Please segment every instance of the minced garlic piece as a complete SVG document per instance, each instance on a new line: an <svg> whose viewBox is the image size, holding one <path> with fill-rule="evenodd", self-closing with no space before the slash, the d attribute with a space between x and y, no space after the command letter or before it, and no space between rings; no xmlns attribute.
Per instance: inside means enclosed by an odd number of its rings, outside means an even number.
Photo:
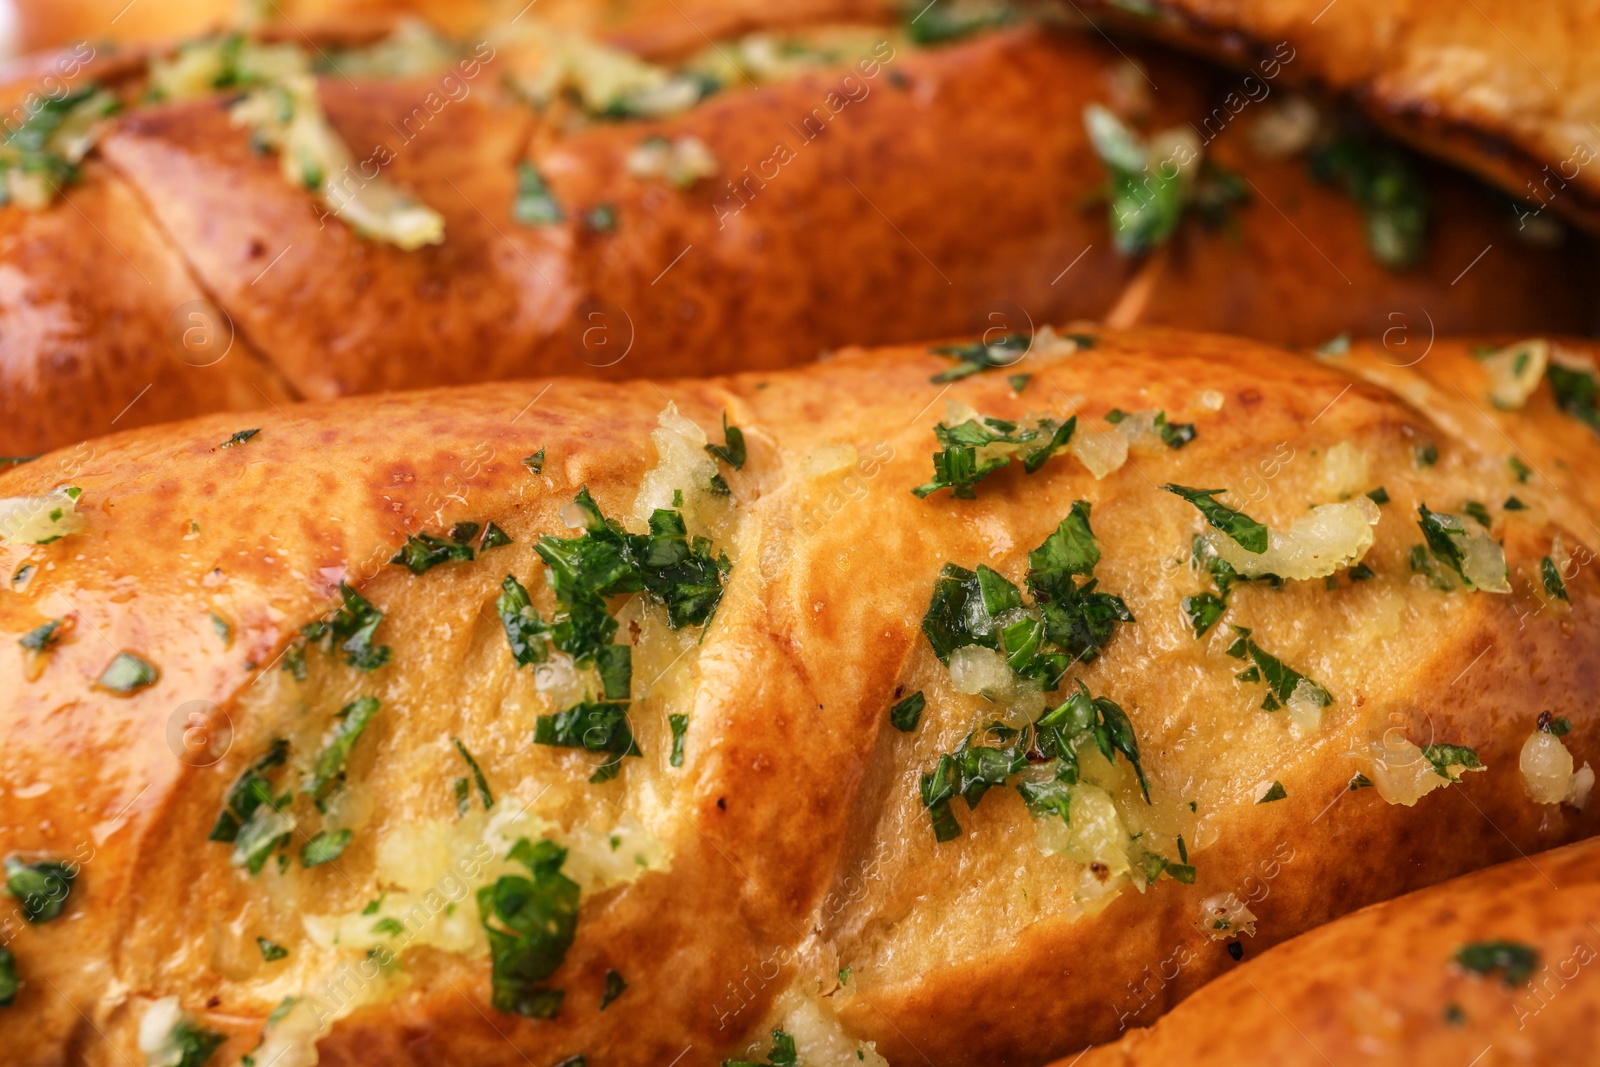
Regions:
<svg viewBox="0 0 1600 1067"><path fill-rule="evenodd" d="M1323 577L1359 562L1374 543L1373 528L1382 517L1378 506L1366 495L1357 495L1350 500L1316 507L1285 531L1268 529L1268 548L1263 553L1251 553L1222 531L1212 530L1205 535L1208 545L1243 575L1252 578L1271 574L1286 579L1305 579Z"/></svg>

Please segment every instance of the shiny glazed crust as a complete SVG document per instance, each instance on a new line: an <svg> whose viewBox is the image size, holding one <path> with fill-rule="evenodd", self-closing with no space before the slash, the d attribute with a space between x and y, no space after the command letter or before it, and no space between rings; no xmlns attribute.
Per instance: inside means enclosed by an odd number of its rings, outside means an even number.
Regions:
<svg viewBox="0 0 1600 1067"><path fill-rule="evenodd" d="M172 995L195 1023L230 1036L217 1063L249 1051L286 995L347 1004L318 1045L323 1065L545 1064L582 1052L594 1064L709 1063L759 1045L799 999L894 1063L1041 1063L1142 1024L1232 965L1224 944L1201 933L1202 899L1234 892L1257 914L1251 954L1360 906L1595 831L1595 810L1545 809L1526 798L1516 756L1541 710L1571 717L1575 760L1597 761L1589 681L1600 668L1596 581L1579 565L1561 605L1538 593L1538 566L1558 535L1579 560L1600 504L1589 478L1600 443L1540 386L1520 412L1490 412L1469 344L1441 341L1409 369L1380 347L1324 363L1244 340L1151 330L1107 333L948 386L928 381L954 364L921 348L848 351L806 370L693 381L535 381L337 401L254 417L223 415L103 439L0 473L0 497L78 485L87 529L42 547L3 546L0 571L37 568L0 597L0 631L10 640L70 614L71 632L38 663L18 649L0 657L0 852L72 858L80 873L61 920L9 927L23 988L0 1030L19 1065L122 1063L152 1002ZM1135 618L1072 675L1128 711L1151 785L1147 806L1120 757L1106 780L1123 817L1140 820L1151 843L1185 833L1197 878L1085 897L1087 867L1041 848L1037 824L1009 786L957 814L965 833L936 843L918 792L918 777L994 712L956 689L919 629L940 566L989 564L1013 580L1076 500L1091 501L1100 588L1123 597ZM625 519L657 454L649 436L668 401L719 443L724 412L749 446L707 528L733 562L722 604L700 641L636 614L633 725L643 751L613 783L588 784L595 757L531 742L535 716L559 710L511 660L493 601L507 572L520 577L546 619L554 606L532 546L540 535L573 536L562 511L585 484L607 515ZM446 919L422 920L395 967L352 979L364 945L315 943L307 916L353 916L384 892L385 850L482 824L478 809L459 815L449 783L464 771L452 736L476 754L503 813L522 807L564 842L635 826L653 842L639 874L584 893L575 942L552 979L567 996L552 1022L494 1011L486 956L433 944ZM1196 640L1178 601L1210 586L1187 562L1200 515L1160 484L1227 487L1250 515L1278 530L1331 499L1329 449L1365 456L1368 483L1387 487L1366 579L1242 585L1215 630ZM382 704L347 765L352 845L334 864L247 875L208 834L231 783L281 735L302 767L337 710L361 694ZM947 399L999 418L1078 414L1080 434L1113 433L1106 412L1159 409L1197 434L1183 449L1137 440L1125 466L1096 481L1074 454L989 476L973 501L917 497ZM1456 513L1468 499L1489 502L1513 592L1440 592L1408 568L1418 502ZM1342 754L1393 728L1414 742L1470 745L1487 767L1406 807L1348 786L1359 765ZM303 683L281 667L303 624L325 617L343 579L380 609L390 663L366 674L313 647ZM1321 731L1296 735L1228 655L1231 623L1333 694ZM441 533L458 520L498 522L516 543L419 575L386 562L410 532ZM119 649L155 665L159 680L125 697L94 684ZM891 729L886 710L913 689L928 699L916 732ZM670 766L667 715L688 715L683 766ZM603 1013L597 1009L609 969L629 986ZM492 877L498 855L462 875L474 886ZM266 936L290 953L264 962L254 940ZM1520 482L1506 459L1511 448L1536 473ZM478 919L469 897L456 899L469 933ZM1255 803L1272 780L1287 799ZM520 461L543 448L539 474Z"/></svg>
<svg viewBox="0 0 1600 1067"><path fill-rule="evenodd" d="M1293 1063L1321 1054L1336 1063L1357 1060L1374 1064L1467 1063L1491 1048L1510 1062L1549 1063L1584 1062L1600 1015L1593 987L1583 979L1597 958L1595 916L1600 910L1600 843L1593 839L1469 875L1344 917L1278 947L1213 982L1153 1026L1070 1062L1086 1067L1134 1067L1179 1061L1199 1065L1236 1063L1245 1056L1258 1063ZM1502 970L1479 976L1454 960L1463 945L1504 940L1536 950L1540 963L1524 981L1508 981Z"/></svg>
<svg viewBox="0 0 1600 1067"><path fill-rule="evenodd" d="M1259 106L1228 126L1205 153L1248 181L1247 199L1219 226L1188 218L1168 247L1146 263L1115 253L1101 194L1107 176L1083 129L1086 104L1116 103L1141 132L1190 126L1235 88L1231 80L1173 55L1117 49L1093 34L1024 26L926 49L908 45L885 26L882 46L850 68L823 69L759 88L731 87L678 117L557 130L498 84L520 62L515 48L480 44L443 95L439 76L408 81L323 79L322 100L333 126L360 160L387 160L382 173L444 215L445 243L410 252L360 237L283 178L279 159L253 151L222 97L131 108L105 133L81 181L45 211L0 210L0 270L10 297L0 302L0 455L29 454L114 431L217 410L252 410L294 400L546 374L622 377L738 372L796 365L840 344L875 344L1078 317L1224 331L1309 347L1337 333L1583 331L1591 325L1592 250L1581 240L1548 250L1519 243L1504 207L1460 175L1428 173L1435 219L1423 262L1399 273L1376 263L1364 245L1362 212L1343 190L1313 180L1302 158L1264 159L1249 148ZM138 95L143 52L80 50L31 60L7 86L13 104L62 68ZM719 169L687 190L627 172L629 154L655 135L703 140ZM512 218L520 161L533 159L566 213L560 225L522 226ZM626 42L648 56L684 49L661 13L627 24ZM792 11L763 24L733 7L705 25L709 34L791 23ZM583 220L602 205L614 211L615 230L600 233ZM1143 87L1126 54L1159 75L1159 93Z"/></svg>

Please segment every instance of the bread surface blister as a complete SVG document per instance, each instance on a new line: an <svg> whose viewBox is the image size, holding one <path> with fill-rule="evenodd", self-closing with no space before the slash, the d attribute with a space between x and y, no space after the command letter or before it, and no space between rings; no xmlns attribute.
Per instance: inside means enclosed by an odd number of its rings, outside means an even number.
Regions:
<svg viewBox="0 0 1600 1067"><path fill-rule="evenodd" d="M1203 335L1073 328L1014 342L846 352L805 371L619 385L564 379L340 401L255 417L215 416L54 452L0 475L8 535L0 627L21 645L0 661L6 697L2 849L66 897L48 920L12 915L7 933L20 988L0 1027L28 1038L18 1063L107 1062L210 1042L221 1062L372 1063L780 1060L792 1040L804 1062L1040 1062L1142 1024L1231 964L1228 944L1270 945L1364 904L1593 831L1587 680L1597 669L1585 535L1597 501L1584 473L1596 447L1591 349L1579 342L1436 343L1421 361L1359 343L1315 358ZM1566 776L1536 784L1518 764L1544 710L1568 719Z"/></svg>

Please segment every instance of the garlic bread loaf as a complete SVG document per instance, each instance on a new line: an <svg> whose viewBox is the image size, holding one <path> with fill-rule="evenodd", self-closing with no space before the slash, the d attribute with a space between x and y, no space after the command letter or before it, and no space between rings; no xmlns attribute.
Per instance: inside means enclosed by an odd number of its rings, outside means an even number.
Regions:
<svg viewBox="0 0 1600 1067"><path fill-rule="evenodd" d="M1346 916L1271 950L1217 980L1154 1025L1069 1062L1085 1067L1170 1063L1174 1057L1188 1063L1297 1063L1320 1055L1335 1063L1353 1060L1379 1064L1498 1062L1548 1063L1585 1062L1597 1009L1587 970L1597 959L1594 917L1600 909L1600 842L1590 840L1503 864Z"/></svg>
<svg viewBox="0 0 1600 1067"><path fill-rule="evenodd" d="M1508 207L1456 174L1419 172L1392 148L1347 137L1337 116L1273 100L1220 129L1207 118L1212 101L1238 95L1229 77L1174 56L1116 48L1098 36L1043 22L923 24L914 21L796 22L791 10L762 23L737 5L686 44L654 17L614 25L630 49L602 44L559 21L526 19L456 42L408 21L387 35L336 24L311 37L226 35L115 51L88 43L26 63L0 93L8 109L0 256L12 288L0 307L0 455L27 455L114 431L219 409L248 410L300 399L555 373L607 377L733 372L795 365L837 345L890 343L979 329L1002 335L1069 318L1210 328L1310 346L1339 333L1585 331L1594 250L1576 237L1555 248L1520 243Z"/></svg>
<svg viewBox="0 0 1600 1067"><path fill-rule="evenodd" d="M0 660L0 858L7 880L0 1028L15 1064L512 1064L783 1063L1042 1063L1148 1022L1233 961L1360 906L1595 832L1589 685L1598 665L1592 488L1568 486L1600 450L1592 345L1438 342L1409 374L1436 374L1505 431L1479 431L1414 383L1376 384L1387 350L1354 347L1319 360L1253 342L1190 333L1073 327L1018 342L849 351L799 371L610 384L566 378L339 400L251 416L219 415L95 440L0 472L0 629L16 646ZM1567 731L1523 773L1527 739L1558 717Z"/></svg>

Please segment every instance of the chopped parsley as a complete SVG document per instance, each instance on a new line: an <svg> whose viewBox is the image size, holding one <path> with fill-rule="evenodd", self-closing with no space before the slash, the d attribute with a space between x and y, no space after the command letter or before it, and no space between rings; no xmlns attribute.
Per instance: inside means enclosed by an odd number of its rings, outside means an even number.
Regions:
<svg viewBox="0 0 1600 1067"><path fill-rule="evenodd" d="M1162 488L1183 498L1196 507L1211 526L1223 532L1247 551L1256 554L1264 553L1268 546L1268 527L1241 512L1230 508L1213 499L1228 490L1222 489L1196 489L1169 483Z"/></svg>
<svg viewBox="0 0 1600 1067"><path fill-rule="evenodd" d="M1537 729L1559 738L1570 732L1572 725L1569 719L1565 716L1555 717L1551 711L1547 710L1540 713L1537 719Z"/></svg>
<svg viewBox="0 0 1600 1067"><path fill-rule="evenodd" d="M1373 782L1365 775L1358 772L1350 781L1347 786L1348 791L1356 791L1360 789L1373 787Z"/></svg>
<svg viewBox="0 0 1600 1067"><path fill-rule="evenodd" d="M235 842L243 826L251 822L260 805L276 808L268 773L287 763L288 745L284 739L275 739L270 745L267 753L251 766L233 783L224 799L223 808L208 837L212 842Z"/></svg>
<svg viewBox="0 0 1600 1067"><path fill-rule="evenodd" d="M1183 884L1194 884L1197 874L1196 868L1183 862L1173 862L1164 857L1154 853L1146 852L1142 864L1142 870L1147 883L1153 883L1163 874Z"/></svg>
<svg viewBox="0 0 1600 1067"><path fill-rule="evenodd" d="M547 839L534 844L521 837L509 852L507 860L527 866L531 878L516 874L502 875L494 884L478 889L476 898L482 925L489 939L492 961L492 1005L496 1010L541 1019L555 1018L561 1006L565 991L541 985L560 967L574 941L579 911L580 886L560 872L568 851Z"/></svg>
<svg viewBox="0 0 1600 1067"><path fill-rule="evenodd" d="M308 643L320 644L331 654L336 647L344 652L346 664L364 672L372 672L388 663L391 653L389 646L373 646L372 641L376 630L383 619L383 614L346 582L340 582L341 605L331 619L319 620L304 626L301 631ZM303 680L301 671L296 671L297 679ZM286 670L291 668L286 661Z"/></svg>
<svg viewBox="0 0 1600 1067"><path fill-rule="evenodd" d="M1509 455L1508 463L1519 483L1527 484L1533 472L1529 466L1517 455Z"/></svg>
<svg viewBox="0 0 1600 1067"><path fill-rule="evenodd" d="M964 798L969 810L974 809L990 788L1004 784L1005 780L1028 766L1027 750L1031 741L1031 730L1025 729L1020 733L996 724L988 732L999 737L1002 743L994 746L971 746L973 735L969 734L955 751L940 755L934 770L922 774L920 789L923 805L928 809L937 841L943 842L961 836L962 830L951 809L950 802L956 795ZM1007 739L1014 742L1008 747L1003 744Z"/></svg>
<svg viewBox="0 0 1600 1067"><path fill-rule="evenodd" d="M480 798L486 811L493 808L494 800L485 776L477 762L460 739L452 736L451 741L469 768Z"/></svg>
<svg viewBox="0 0 1600 1067"><path fill-rule="evenodd" d="M535 474L541 474L545 460L546 448L542 447L536 452L523 458L522 463Z"/></svg>
<svg viewBox="0 0 1600 1067"><path fill-rule="evenodd" d="M1465 574L1465 557L1459 542L1465 539L1468 532L1460 516L1430 511L1423 502L1418 509L1418 524L1423 534L1427 552L1439 563L1451 569L1468 588L1475 588L1474 584ZM1431 573L1426 556L1419 556L1417 547L1412 549L1412 570Z"/></svg>
<svg viewBox="0 0 1600 1067"><path fill-rule="evenodd" d="M602 202L597 204L585 214L584 221L587 228L596 233L608 233L615 232L617 225L617 213L615 205L607 202Z"/></svg>
<svg viewBox="0 0 1600 1067"><path fill-rule="evenodd" d="M1169 159L1152 166L1150 146L1110 110L1099 104L1091 104L1084 109L1084 123L1092 145L1107 171L1108 220L1117 252L1128 257L1147 253L1167 240L1178 227L1186 201L1187 183L1180 169Z"/></svg>
<svg viewBox="0 0 1600 1067"><path fill-rule="evenodd" d="M100 687L120 695L128 695L155 684L159 677L158 668L130 652L119 652L106 667L95 683Z"/></svg>
<svg viewBox="0 0 1600 1067"><path fill-rule="evenodd" d="M174 1027L168 1040L168 1046L180 1052L180 1058L174 1063L174 1067L203 1067L215 1051L227 1041L225 1034L201 1028L185 1018Z"/></svg>
<svg viewBox="0 0 1600 1067"><path fill-rule="evenodd" d="M512 217L516 223L526 226L539 226L559 224L564 218L564 213L542 176L530 161L524 159L519 165L517 187L512 208Z"/></svg>
<svg viewBox="0 0 1600 1067"><path fill-rule="evenodd" d="M1518 511L1527 509L1527 505L1516 496L1512 495L1507 497L1502 506L1507 511Z"/></svg>
<svg viewBox="0 0 1600 1067"><path fill-rule="evenodd" d="M251 440L261 432L260 428L239 431L232 434L228 440L222 443L219 447L224 448L230 448L239 446Z"/></svg>
<svg viewBox="0 0 1600 1067"><path fill-rule="evenodd" d="M1431 207L1423 185L1405 156L1397 150L1346 133L1306 156L1313 177L1322 182L1340 184L1364 213L1366 242L1371 256L1386 268L1399 269L1414 265L1422 258L1428 230Z"/></svg>
<svg viewBox="0 0 1600 1067"><path fill-rule="evenodd" d="M1552 361L1547 367L1546 373L1556 404L1565 412L1600 433L1600 410L1597 406L1597 397L1600 393L1600 386L1593 371L1585 369L1567 367Z"/></svg>
<svg viewBox="0 0 1600 1067"><path fill-rule="evenodd" d="M1254 802L1258 805L1286 799L1287 793L1281 782L1274 780L1271 784L1270 788L1260 797Z"/></svg>
<svg viewBox="0 0 1600 1067"><path fill-rule="evenodd" d="M315 762L311 774L302 787L304 794L312 798L320 810L328 797L338 789L344 778L345 766L351 751L380 708L380 702L376 697L362 696L344 706L336 715L334 726Z"/></svg>
<svg viewBox="0 0 1600 1067"><path fill-rule="evenodd" d="M513 658L518 667L546 661L548 655L545 640L551 630L533 606L527 590L509 573L502 584L502 592L496 601L496 607L509 643Z"/></svg>
<svg viewBox="0 0 1600 1067"><path fill-rule="evenodd" d="M1546 555L1541 562L1541 573L1543 585L1547 595L1565 602L1571 602L1565 583L1551 556Z"/></svg>
<svg viewBox="0 0 1600 1067"><path fill-rule="evenodd" d="M1052 691L1073 661L1090 663L1111 640L1116 622L1135 622L1122 598L1098 591L1092 574L1100 554L1089 524L1090 503L1077 500L1068 515L1040 547L1029 552L1028 584L1038 616L1028 612L1008 625L1000 626L995 617L1024 607L1021 591L996 571L981 565L976 572L947 563L935 584L932 600L921 625L924 633L940 661L948 665L951 654L960 647L976 645L1003 652L1014 671ZM1088 579L1079 585L1076 576Z"/></svg>
<svg viewBox="0 0 1600 1067"><path fill-rule="evenodd" d="M1025 373L1008 376L1008 381L1015 395L1020 395L1028 386L1033 378L1032 374Z"/></svg>
<svg viewBox="0 0 1600 1067"><path fill-rule="evenodd" d="M3 861L7 892L21 902L23 916L29 923L40 924L49 922L59 917L65 907L78 873L77 865L51 860L41 860L30 863L13 854Z"/></svg>
<svg viewBox="0 0 1600 1067"><path fill-rule="evenodd" d="M628 985L619 972L614 969L608 969L605 976L600 1008L602 1012L627 989Z"/></svg>
<svg viewBox="0 0 1600 1067"><path fill-rule="evenodd" d="M668 720L672 738L672 743L669 761L669 765L673 767L681 767L684 759L684 743L689 721L688 714L669 714Z"/></svg>
<svg viewBox="0 0 1600 1067"><path fill-rule="evenodd" d="M1046 711L1033 725L1018 732L995 722L985 732L994 745L972 745L975 734L969 734L955 751L941 755L933 770L922 775L920 788L923 805L928 810L937 841L943 842L961 835L962 829L951 807L951 800L960 795L972 811L988 791L1029 766L1031 756L1055 763L1055 778L1048 781L1022 781L1015 786L1034 818L1055 814L1067 821L1070 815L1071 787L1080 782L1077 748L1090 739L1108 761L1119 751L1133 766L1148 803L1148 788L1131 722L1118 704L1106 697L1093 697L1080 680L1077 691L1058 707Z"/></svg>
<svg viewBox="0 0 1600 1067"><path fill-rule="evenodd" d="M1504 984L1510 988L1526 983L1539 966L1540 956L1537 949L1523 943L1507 940L1492 940L1468 943L1460 947L1455 954L1455 961L1464 968L1478 975L1487 976L1497 971L1501 972Z"/></svg>
<svg viewBox="0 0 1600 1067"><path fill-rule="evenodd" d="M474 558L474 550L465 542L437 537L424 532L409 536L399 551L388 562L406 566L413 575L421 575L439 564L452 561L459 562L471 562ZM460 526L470 526L472 530L465 536L468 542L477 531L477 525L468 523Z"/></svg>
<svg viewBox="0 0 1600 1067"><path fill-rule="evenodd" d="M10 950L0 946L0 1007L8 1007L12 1005L22 984L17 974L15 956Z"/></svg>
<svg viewBox="0 0 1600 1067"><path fill-rule="evenodd" d="M742 469L747 459L746 443L741 428L728 424L726 411L723 411L722 422L725 441L724 445L708 444L704 446L707 453L736 470Z"/></svg>
<svg viewBox="0 0 1600 1067"><path fill-rule="evenodd" d="M1414 461L1417 467L1422 468L1431 467L1437 463L1439 456L1437 446L1432 442L1414 447L1413 451Z"/></svg>
<svg viewBox="0 0 1600 1067"><path fill-rule="evenodd" d="M380 919L372 925L371 932L392 938L402 936L407 932L404 923L396 917L387 916Z"/></svg>
<svg viewBox="0 0 1600 1067"><path fill-rule="evenodd" d="M609 781L620 773L622 759L626 757L641 757L642 753L633 735L627 716L628 704L624 701L588 701L555 714L538 716L533 740L538 744L580 749L593 753L604 753L608 756L590 778L593 783Z"/></svg>
<svg viewBox="0 0 1600 1067"><path fill-rule="evenodd" d="M956 5L942 5L930 4L908 19L905 25L905 32L913 44L924 46L946 43L1009 24L1015 20L1017 13L1009 6L1002 3Z"/></svg>
<svg viewBox="0 0 1600 1067"><path fill-rule="evenodd" d="M1469 500L1464 503L1463 513L1473 518L1487 530L1492 524L1492 518L1486 506L1479 501Z"/></svg>
<svg viewBox="0 0 1600 1067"><path fill-rule="evenodd" d="M61 639L64 634L67 620L63 618L56 618L49 621L30 631L18 640L24 650L35 653L43 653L54 647Z"/></svg>
<svg viewBox="0 0 1600 1067"><path fill-rule="evenodd" d="M1220 618L1227 608L1227 601L1217 594L1202 592L1194 595L1182 598L1180 606L1188 618L1196 638L1203 636Z"/></svg>
<svg viewBox="0 0 1600 1067"><path fill-rule="evenodd" d="M480 544L480 551L486 551L490 549L515 543L514 541L502 528L491 520L485 527Z"/></svg>
<svg viewBox="0 0 1600 1067"><path fill-rule="evenodd" d="M343 829L333 832L323 830L311 838L302 846L300 854L302 866L308 868L331 862L339 857L352 840L353 832L349 829Z"/></svg>
<svg viewBox="0 0 1600 1067"><path fill-rule="evenodd" d="M1383 505L1390 502L1390 497L1385 487L1380 486L1370 491L1365 495L1378 505Z"/></svg>
<svg viewBox="0 0 1600 1067"><path fill-rule="evenodd" d="M1435 773L1453 783L1458 783L1461 779L1451 774L1449 770L1450 766L1459 766L1467 770L1482 770L1484 766L1474 749L1464 746L1449 744L1430 744L1421 750L1423 757L1433 766Z"/></svg>
<svg viewBox="0 0 1600 1067"><path fill-rule="evenodd" d="M1076 416L1060 424L1045 418L1035 429L1020 429L1017 423L996 418L984 417L952 426L940 422L934 432L943 449L933 455L934 479L912 490L917 497L925 498L940 489L949 488L953 498L975 499L974 486L989 474L1010 465L1014 452L1021 455L1026 473L1033 474L1057 451L1069 443L1076 427ZM989 454L980 459L979 449L992 449Z"/></svg>
<svg viewBox="0 0 1600 1067"><path fill-rule="evenodd" d="M288 950L271 940L257 935L256 941L262 957L265 962L274 962L286 958L289 954Z"/></svg>
<svg viewBox="0 0 1600 1067"><path fill-rule="evenodd" d="M982 340L964 343L932 346L930 352L958 360L956 366L931 378L932 384L943 384L965 378L987 370L1012 366L1026 356L1032 345L1032 337L1029 333L1018 332L1004 335L992 342Z"/></svg>
<svg viewBox="0 0 1600 1067"><path fill-rule="evenodd" d="M1240 681L1265 682L1269 691L1262 705L1262 710L1271 711L1279 710L1305 682L1307 697L1321 709L1330 706L1333 698L1329 692L1319 684L1287 666L1280 660L1266 652L1252 639L1250 629L1232 626L1236 639L1226 651L1229 656L1238 659L1248 659L1252 665L1236 676Z"/></svg>
<svg viewBox="0 0 1600 1067"><path fill-rule="evenodd" d="M25 585L37 568L34 564L24 563L15 571L11 579L12 585L20 587Z"/></svg>
<svg viewBox="0 0 1600 1067"><path fill-rule="evenodd" d="M899 731L909 733L916 730L926 703L924 693L920 690L897 702L889 711L890 723Z"/></svg>
<svg viewBox="0 0 1600 1067"><path fill-rule="evenodd" d="M1196 437L1196 429L1193 423L1169 423L1164 412L1157 412L1154 421L1155 429L1170 449L1181 449Z"/></svg>

